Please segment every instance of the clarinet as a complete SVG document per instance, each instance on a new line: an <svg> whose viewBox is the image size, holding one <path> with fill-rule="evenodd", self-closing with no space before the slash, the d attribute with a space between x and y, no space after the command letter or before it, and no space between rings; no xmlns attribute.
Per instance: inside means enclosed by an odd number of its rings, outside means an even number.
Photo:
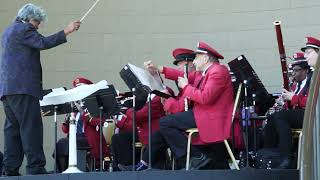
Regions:
<svg viewBox="0 0 320 180"><path fill-rule="evenodd" d="M185 97L184 100L184 110L187 111L189 110L189 101L188 97ZM185 64L184 67L184 78L188 78L188 64Z"/></svg>
<svg viewBox="0 0 320 180"><path fill-rule="evenodd" d="M283 41L281 29L281 21L276 21L273 23L275 26L276 33L277 39L279 52L281 65L282 70L283 82L283 87L287 90L289 91L289 83L288 72L286 59L286 55L284 46Z"/></svg>

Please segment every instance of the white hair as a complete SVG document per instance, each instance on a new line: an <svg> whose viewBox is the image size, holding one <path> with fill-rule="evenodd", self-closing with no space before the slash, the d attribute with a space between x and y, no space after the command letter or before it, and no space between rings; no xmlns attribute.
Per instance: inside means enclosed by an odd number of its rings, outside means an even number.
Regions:
<svg viewBox="0 0 320 180"><path fill-rule="evenodd" d="M35 20L36 21L41 22L45 21L47 16L44 10L40 7L30 3L26 4L19 10L17 15L17 19L22 20L28 22L31 20Z"/></svg>

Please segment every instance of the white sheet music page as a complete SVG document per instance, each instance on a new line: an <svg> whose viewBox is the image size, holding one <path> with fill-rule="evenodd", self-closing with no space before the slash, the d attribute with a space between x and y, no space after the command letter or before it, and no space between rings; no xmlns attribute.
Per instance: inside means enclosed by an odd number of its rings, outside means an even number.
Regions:
<svg viewBox="0 0 320 180"><path fill-rule="evenodd" d="M43 100L40 101L40 106L56 105L63 104L69 102L78 101L83 99L96 92L101 89L104 89L108 88L108 82L104 80L102 80L95 84L86 85L86 84L79 86L69 90L60 90L54 91L50 93L43 97Z"/></svg>
<svg viewBox="0 0 320 180"><path fill-rule="evenodd" d="M140 81L142 84L150 88L152 90L150 91L156 90L161 91L165 90L165 86L162 83L158 74L156 77L150 74L150 72L146 70L129 63L128 64L128 65L131 70L134 74Z"/></svg>

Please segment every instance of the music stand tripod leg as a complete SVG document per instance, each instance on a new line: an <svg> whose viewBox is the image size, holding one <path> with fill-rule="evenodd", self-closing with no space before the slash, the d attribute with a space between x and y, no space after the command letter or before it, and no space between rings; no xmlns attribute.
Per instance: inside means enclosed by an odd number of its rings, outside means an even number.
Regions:
<svg viewBox="0 0 320 180"><path fill-rule="evenodd" d="M99 127L99 145L100 161L100 172L104 171L103 170L102 167L103 169L103 157L102 157L103 155L102 148L103 150L102 145L102 118L103 106L100 106L99 109L100 110L99 115L100 120L99 124L100 122Z"/></svg>
<svg viewBox="0 0 320 180"><path fill-rule="evenodd" d="M54 172L57 173L57 108L59 107L55 106L54 107L54 155L55 159L54 168Z"/></svg>
<svg viewBox="0 0 320 180"><path fill-rule="evenodd" d="M148 161L149 159L148 165L148 169L152 169L152 165L151 154L152 150L151 147L152 149L151 144L151 131L152 133L151 124L152 117L151 110L152 112L151 102L152 98L151 100L151 93L149 93L148 96Z"/></svg>
<svg viewBox="0 0 320 180"><path fill-rule="evenodd" d="M135 107L136 99L135 88L132 88L133 98L133 111L132 126L132 170L135 171L135 143L136 139L135 141L136 131L136 114Z"/></svg>

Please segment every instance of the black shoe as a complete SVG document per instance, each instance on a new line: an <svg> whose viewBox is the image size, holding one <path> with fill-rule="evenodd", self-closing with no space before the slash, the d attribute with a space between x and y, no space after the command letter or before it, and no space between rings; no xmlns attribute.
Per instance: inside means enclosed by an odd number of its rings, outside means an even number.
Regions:
<svg viewBox="0 0 320 180"><path fill-rule="evenodd" d="M6 172L4 171L2 175L2 177L13 176L20 176L22 175L17 172Z"/></svg>
<svg viewBox="0 0 320 180"><path fill-rule="evenodd" d="M281 162L278 167L275 168L280 169L289 169L290 168L290 164L291 160L289 157L283 157Z"/></svg>
<svg viewBox="0 0 320 180"><path fill-rule="evenodd" d="M189 169L192 170L197 170L207 165L211 160L211 159L207 157L208 156L202 153L200 157L192 157L190 161L190 164Z"/></svg>

